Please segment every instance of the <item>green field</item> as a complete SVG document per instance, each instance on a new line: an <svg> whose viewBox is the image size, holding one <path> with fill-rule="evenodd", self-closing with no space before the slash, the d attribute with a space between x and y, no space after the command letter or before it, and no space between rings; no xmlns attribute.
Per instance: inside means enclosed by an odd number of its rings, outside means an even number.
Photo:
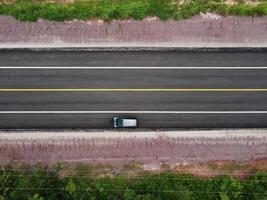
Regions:
<svg viewBox="0 0 267 200"><path fill-rule="evenodd" d="M42 19L60 21L76 19L80 20L101 19L108 21L114 19L130 19L141 20L148 16L156 16L163 20L172 19L186 19L201 13L212 12L222 15L253 16L262 16L267 14L267 1L261 1L256 4L246 4L240 1L234 5L229 5L224 2L224 0L188 0L182 3L181 0L98 0L76 1L72 3L63 3L32 0L21 0L13 1L8 3L2 0L0 6L0 15L10 15L15 17L16 19L24 21L37 21L38 19Z"/></svg>

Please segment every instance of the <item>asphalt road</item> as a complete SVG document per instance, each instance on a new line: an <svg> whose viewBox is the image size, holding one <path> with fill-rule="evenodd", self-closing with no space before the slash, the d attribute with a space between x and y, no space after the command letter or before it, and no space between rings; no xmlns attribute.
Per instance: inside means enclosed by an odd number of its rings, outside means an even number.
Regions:
<svg viewBox="0 0 267 200"><path fill-rule="evenodd" d="M111 118L118 115L137 116L140 128L252 128L267 127L267 52L163 52L151 51L127 52L53 51L0 51L0 128L97 128L111 128Z"/></svg>

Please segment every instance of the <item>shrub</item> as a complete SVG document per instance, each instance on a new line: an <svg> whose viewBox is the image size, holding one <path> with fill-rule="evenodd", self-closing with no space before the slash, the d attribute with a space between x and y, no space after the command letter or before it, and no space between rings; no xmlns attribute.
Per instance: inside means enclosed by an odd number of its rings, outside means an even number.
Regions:
<svg viewBox="0 0 267 200"><path fill-rule="evenodd" d="M175 14L175 19L186 19L198 14L201 12L206 12L206 9L203 4L202 6L200 2L194 2L190 3L182 5L180 9L178 9L178 10Z"/></svg>
<svg viewBox="0 0 267 200"><path fill-rule="evenodd" d="M147 14L149 7L149 5L147 1L142 1L138 0L140 1L132 2L130 3L131 7L130 5L131 11L129 16L133 18L134 19L138 20L143 19L149 14Z"/></svg>
<svg viewBox="0 0 267 200"><path fill-rule="evenodd" d="M253 7L253 12L257 14L259 16L267 15L267 4L262 4L260 5L259 5L254 8Z"/></svg>
<svg viewBox="0 0 267 200"><path fill-rule="evenodd" d="M30 0L21 0L16 3L17 4L11 5L6 5L6 9L5 10L6 14L14 16L17 19L23 21L36 21L40 15L40 4L34 2Z"/></svg>
<svg viewBox="0 0 267 200"><path fill-rule="evenodd" d="M108 0L100 0L98 4L97 2L96 17L100 18L104 20L109 20L113 18L117 18L117 15L116 10L118 6L118 3L114 1Z"/></svg>
<svg viewBox="0 0 267 200"><path fill-rule="evenodd" d="M235 5L230 7L228 11L228 13L232 15L243 16L250 16L254 15L253 8L247 5L241 4L237 5Z"/></svg>
<svg viewBox="0 0 267 200"><path fill-rule="evenodd" d="M61 4L49 3L45 3L47 4L42 4L41 9L40 17L45 19L57 21L63 21L67 19L71 19L74 15L74 11L73 7Z"/></svg>
<svg viewBox="0 0 267 200"><path fill-rule="evenodd" d="M173 18L174 11L174 7L171 6L171 0L149 0L149 4L150 6L148 11L149 15L154 16L156 16L163 20L170 19L168 18Z"/></svg>
<svg viewBox="0 0 267 200"><path fill-rule="evenodd" d="M94 1L91 1L87 2L74 2L73 6L72 4L73 10L73 14L72 18L74 18L82 20L86 20L92 18L96 16L96 3Z"/></svg>

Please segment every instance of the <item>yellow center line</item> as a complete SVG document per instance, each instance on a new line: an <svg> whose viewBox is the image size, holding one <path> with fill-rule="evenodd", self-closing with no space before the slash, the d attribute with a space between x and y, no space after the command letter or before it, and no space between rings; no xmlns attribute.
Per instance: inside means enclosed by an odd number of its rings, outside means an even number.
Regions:
<svg viewBox="0 0 267 200"><path fill-rule="evenodd" d="M0 88L0 92L267 92L267 88L216 88L156 88L105 88L4 88Z"/></svg>

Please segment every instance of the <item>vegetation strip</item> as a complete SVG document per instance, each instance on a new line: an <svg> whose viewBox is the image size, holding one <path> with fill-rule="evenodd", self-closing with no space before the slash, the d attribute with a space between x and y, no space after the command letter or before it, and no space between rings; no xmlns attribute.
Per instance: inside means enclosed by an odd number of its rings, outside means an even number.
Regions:
<svg viewBox="0 0 267 200"><path fill-rule="evenodd" d="M223 15L252 16L262 16L267 14L267 3L261 0L261 3L253 4L247 4L241 1L238 3L232 5L226 4L225 0L188 0L183 2L180 0L98 0L76 1L66 4L54 2L39 2L35 0L18 0L12 3L7 3L2 0L0 0L0 15L10 15L15 17L16 19L24 21L36 21L40 19L59 21L78 19L78 20L101 19L106 21L114 19L130 19L141 20L148 16L156 16L163 20L172 19L180 20L181 19L186 19L201 13L211 12Z"/></svg>
<svg viewBox="0 0 267 200"><path fill-rule="evenodd" d="M56 164L53 168L49 170L44 166L25 166L27 171L20 169L13 169L8 166L2 166L0 173L0 199L51 200L64 199L68 200L75 199L110 199L115 200L119 199L132 200L152 200L156 199L160 200L171 199L196 199L200 200L213 199L240 199L263 199L266 197L267 187L266 180L267 182L267 172L258 172L244 180L223 175L212 178L202 178L190 175L181 174L173 172L141 172L129 174L125 173L115 175L106 172L100 173L94 173L93 169L84 165L78 166L69 174L62 168L62 164Z"/></svg>

